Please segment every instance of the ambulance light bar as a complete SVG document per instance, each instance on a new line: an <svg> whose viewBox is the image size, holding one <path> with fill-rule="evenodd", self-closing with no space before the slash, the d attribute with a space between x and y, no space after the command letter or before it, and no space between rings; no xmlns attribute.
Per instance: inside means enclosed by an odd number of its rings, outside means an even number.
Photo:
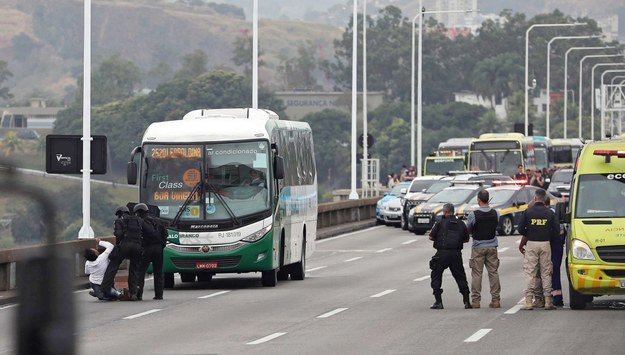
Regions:
<svg viewBox="0 0 625 355"><path fill-rule="evenodd" d="M612 156L616 156L619 158L625 158L625 150L594 150L592 155L603 156L605 157L605 163L610 163L610 157Z"/></svg>

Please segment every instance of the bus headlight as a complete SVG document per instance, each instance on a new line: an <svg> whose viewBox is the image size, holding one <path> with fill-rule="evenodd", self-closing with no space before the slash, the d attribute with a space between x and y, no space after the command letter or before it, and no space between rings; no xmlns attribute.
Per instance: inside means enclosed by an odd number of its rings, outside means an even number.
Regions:
<svg viewBox="0 0 625 355"><path fill-rule="evenodd" d="M272 226L273 225L268 225L270 226L265 227L258 231L247 236L243 238L242 237L242 241L249 242L251 243L260 240L265 234L271 230Z"/></svg>
<svg viewBox="0 0 625 355"><path fill-rule="evenodd" d="M595 258L591 250L588 245L584 242L580 240L576 239L575 238L572 242L572 252L573 256L577 259L584 260L595 260Z"/></svg>

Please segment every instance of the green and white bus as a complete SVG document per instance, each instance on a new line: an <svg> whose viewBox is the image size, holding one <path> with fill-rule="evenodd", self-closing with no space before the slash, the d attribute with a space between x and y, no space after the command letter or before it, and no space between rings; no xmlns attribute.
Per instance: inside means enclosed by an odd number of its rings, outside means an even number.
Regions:
<svg viewBox="0 0 625 355"><path fill-rule="evenodd" d="M140 146L133 149L128 167L128 184L139 184L139 201L158 207L162 221L168 225L169 237L164 252L165 288L174 288L174 273L180 273L181 282L210 281L216 273L236 273L261 272L263 286L275 286L278 280L304 280L306 260L314 251L317 225L317 180L311 127L307 123L280 120L277 114L269 110L242 108L227 109L195 110L188 113L180 120L152 123L145 132Z"/></svg>

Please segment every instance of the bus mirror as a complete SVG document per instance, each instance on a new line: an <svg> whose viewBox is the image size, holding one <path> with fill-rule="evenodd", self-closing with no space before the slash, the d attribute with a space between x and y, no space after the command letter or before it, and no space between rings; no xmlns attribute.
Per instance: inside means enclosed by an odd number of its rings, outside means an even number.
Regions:
<svg viewBox="0 0 625 355"><path fill-rule="evenodd" d="M273 165L274 171L274 178L277 179L283 179L284 177L284 161L282 156L277 155L274 160L274 167Z"/></svg>
<svg viewBox="0 0 625 355"><path fill-rule="evenodd" d="M129 185L135 185L137 181L137 166L136 162L132 161L131 161L127 163L127 181Z"/></svg>
<svg viewBox="0 0 625 355"><path fill-rule="evenodd" d="M566 211L567 207L567 203L565 202L558 202L555 208L556 214L559 218L559 222L562 223L569 223L566 221L567 217L567 213ZM569 222L570 220L570 214L568 214Z"/></svg>

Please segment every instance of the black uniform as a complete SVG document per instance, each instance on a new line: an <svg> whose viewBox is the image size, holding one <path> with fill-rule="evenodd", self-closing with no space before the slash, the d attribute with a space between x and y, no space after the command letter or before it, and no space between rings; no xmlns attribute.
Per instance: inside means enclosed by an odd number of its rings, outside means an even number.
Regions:
<svg viewBox="0 0 625 355"><path fill-rule="evenodd" d="M445 269L449 268L458 285L460 292L465 299L465 303L468 302L469 289L463 264L461 251L463 247L463 243L469 241L469 235L466 225L454 215L444 216L433 227L430 234L434 242L434 248L438 249L430 262L431 274L431 287L438 302L443 291L441 288L442 282L442 276Z"/></svg>
<svg viewBox="0 0 625 355"><path fill-rule="evenodd" d="M130 296L136 296L137 292L142 250L142 230L143 220L137 216L133 215L125 215L121 218L115 220L114 227L114 234L116 237L118 252L111 260L105 272L101 286L105 297L108 298L117 298L117 296L111 292L114 285L114 279L120 265L124 259L130 259L128 285Z"/></svg>
<svg viewBox="0 0 625 355"><path fill-rule="evenodd" d="M143 236L143 255L141 261L140 273L138 278L139 286L137 297L142 300L145 279L145 275L150 263L152 263L154 276L154 287L155 295L154 299L162 299L164 287L163 260L163 248L165 247L167 236L167 231L153 216L147 215L144 217Z"/></svg>

